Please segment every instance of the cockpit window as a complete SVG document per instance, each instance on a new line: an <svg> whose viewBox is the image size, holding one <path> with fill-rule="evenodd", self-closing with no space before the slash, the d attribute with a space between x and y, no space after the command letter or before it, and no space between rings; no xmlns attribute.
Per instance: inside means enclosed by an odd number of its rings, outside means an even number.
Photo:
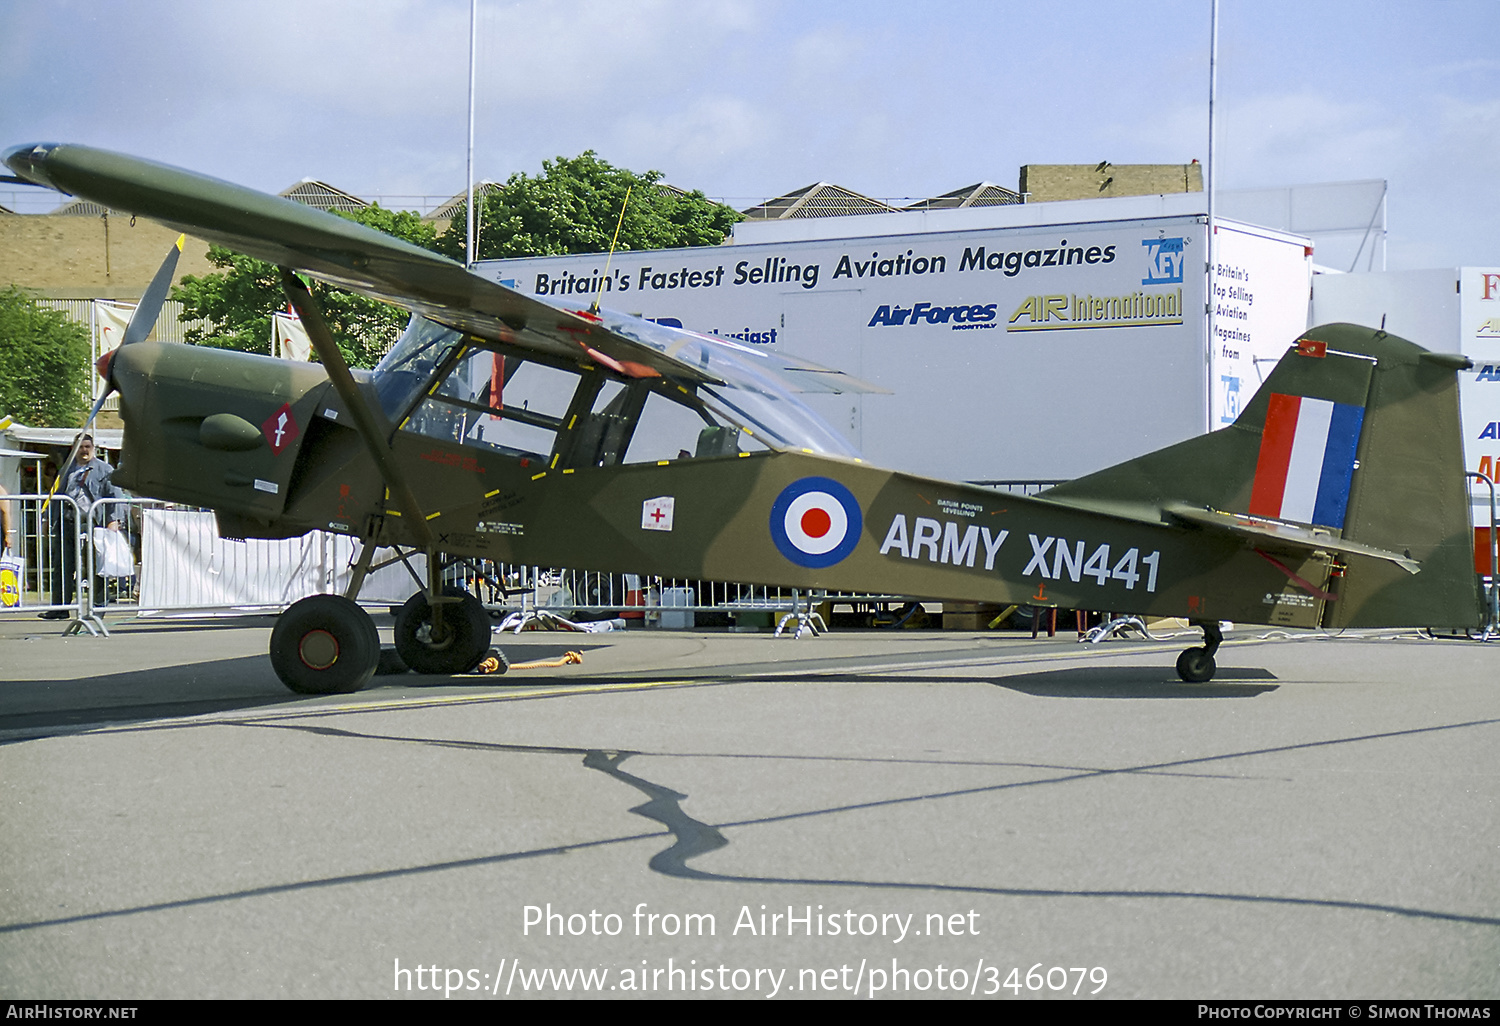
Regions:
<svg viewBox="0 0 1500 1026"><path fill-rule="evenodd" d="M442 362L462 340L462 333L432 321L420 315L413 315L403 335L376 367L373 378L381 406L389 420L398 421L405 413L438 364Z"/></svg>
<svg viewBox="0 0 1500 1026"><path fill-rule="evenodd" d="M405 430L520 456L542 459L550 452L581 377L578 373L506 356L482 347L464 349L448 358L451 365L435 388L431 388L404 426Z"/></svg>
<svg viewBox="0 0 1500 1026"><path fill-rule="evenodd" d="M870 390L863 383L840 373L782 353L771 353L712 337L606 311L604 321L611 330L657 350L721 380L724 384L704 384L698 388L698 397L719 420L736 425L775 448L808 450L816 453L854 458L859 454L848 441L797 397L796 392L857 392Z"/></svg>
<svg viewBox="0 0 1500 1026"><path fill-rule="evenodd" d="M764 448L801 450L847 457L858 455L842 436L796 396L798 391L837 391L838 373L780 354L773 356L715 338L609 313L606 324L612 331L676 358L713 380L695 384L691 376L626 380L581 360L577 369L494 351L487 343L417 315L402 338L375 370L374 383L387 416L405 431L518 456L544 459L555 451L575 467L732 455Z"/></svg>

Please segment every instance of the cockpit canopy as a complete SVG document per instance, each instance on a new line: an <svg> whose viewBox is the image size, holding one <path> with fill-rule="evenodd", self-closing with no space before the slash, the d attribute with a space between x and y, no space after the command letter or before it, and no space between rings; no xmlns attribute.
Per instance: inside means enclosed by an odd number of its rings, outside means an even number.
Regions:
<svg viewBox="0 0 1500 1026"><path fill-rule="evenodd" d="M796 396L798 392L866 391L869 387L841 373L794 358L604 310L596 315L604 328L681 364L680 378L636 364L626 365L580 345L578 359L570 360L465 333L418 314L372 376L385 415L400 429L569 468L736 454L764 449L802 451L847 458L858 457L847 441Z"/></svg>

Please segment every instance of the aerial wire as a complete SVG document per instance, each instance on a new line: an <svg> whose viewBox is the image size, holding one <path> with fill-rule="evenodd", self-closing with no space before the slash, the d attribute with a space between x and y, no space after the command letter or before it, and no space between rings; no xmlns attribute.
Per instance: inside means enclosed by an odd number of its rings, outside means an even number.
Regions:
<svg viewBox="0 0 1500 1026"><path fill-rule="evenodd" d="M597 314L600 308L600 301L605 282L609 280L610 266L627 207L629 197L633 188L633 182L628 187L622 205L616 228L612 238L609 254L607 258L605 272L600 281L592 307L592 312Z"/></svg>

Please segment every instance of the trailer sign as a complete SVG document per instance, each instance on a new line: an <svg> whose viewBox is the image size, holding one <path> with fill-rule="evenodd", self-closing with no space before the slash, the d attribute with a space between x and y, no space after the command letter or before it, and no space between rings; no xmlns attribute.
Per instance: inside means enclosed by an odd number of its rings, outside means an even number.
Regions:
<svg viewBox="0 0 1500 1026"><path fill-rule="evenodd" d="M826 232L850 231L846 237L805 238L810 226L802 221L779 240L662 251L630 251L479 262L477 273L521 282L522 290L580 308L597 298L603 306L816 361L887 389L890 394L806 393L803 398L870 461L884 467L961 480L1034 481L1078 476L1223 425L1258 386L1261 374L1306 327L1310 261L1303 238L1222 221L1215 245L1216 272L1207 273L1207 231L1198 196L1164 198L1152 209L1184 212L1112 220L1016 225L1023 208L931 212L923 225L964 224L963 230L880 233L879 217L827 219ZM1073 209L1142 210L1124 200L1097 200ZM1216 339L1207 337L1206 309L1211 300L1218 310ZM1055 206L1041 203L1032 216L1044 216ZM999 227L971 227L991 216Z"/></svg>
<svg viewBox="0 0 1500 1026"><path fill-rule="evenodd" d="M1142 240L1141 245L1147 248L1150 255L1150 269L1146 278L1142 279L1142 285L1178 284L1183 282L1184 258L1184 240L1180 237Z"/></svg>

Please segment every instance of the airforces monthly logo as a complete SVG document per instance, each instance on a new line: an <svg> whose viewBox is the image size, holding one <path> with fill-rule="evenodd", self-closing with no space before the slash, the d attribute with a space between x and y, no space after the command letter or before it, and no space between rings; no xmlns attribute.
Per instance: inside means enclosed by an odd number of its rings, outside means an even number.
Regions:
<svg viewBox="0 0 1500 1026"><path fill-rule="evenodd" d="M862 530L862 512L853 494L839 482L825 477L802 478L783 489L771 508L769 526L773 540L780 552L793 563L807 568L825 568L839 563L855 549Z"/></svg>

